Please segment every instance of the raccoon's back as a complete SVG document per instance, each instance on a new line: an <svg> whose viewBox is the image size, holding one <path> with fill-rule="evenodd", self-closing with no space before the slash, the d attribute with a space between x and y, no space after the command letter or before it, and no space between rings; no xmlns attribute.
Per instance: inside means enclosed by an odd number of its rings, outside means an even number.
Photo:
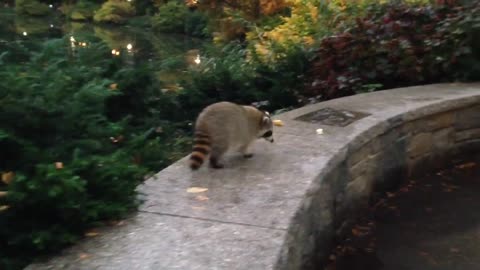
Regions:
<svg viewBox="0 0 480 270"><path fill-rule="evenodd" d="M196 129L208 132L214 141L217 137L222 139L235 140L238 136L242 137L248 128L248 121L246 113L242 106L228 102L219 102L206 107L199 116L196 123Z"/></svg>

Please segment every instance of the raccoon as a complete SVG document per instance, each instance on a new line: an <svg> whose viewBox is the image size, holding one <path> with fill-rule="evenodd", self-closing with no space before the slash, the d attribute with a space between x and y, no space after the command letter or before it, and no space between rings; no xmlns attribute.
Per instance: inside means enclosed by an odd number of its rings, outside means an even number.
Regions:
<svg viewBox="0 0 480 270"><path fill-rule="evenodd" d="M219 102L206 107L199 115L195 123L194 144L190 159L190 169L197 170L204 162L208 155L210 167L218 169L223 167L219 160L227 150L239 151L245 158L249 158L253 156L249 151L249 147L256 139L263 138L270 142L274 143L273 134L273 126L271 118L269 114L252 106L244 106L229 102Z"/></svg>

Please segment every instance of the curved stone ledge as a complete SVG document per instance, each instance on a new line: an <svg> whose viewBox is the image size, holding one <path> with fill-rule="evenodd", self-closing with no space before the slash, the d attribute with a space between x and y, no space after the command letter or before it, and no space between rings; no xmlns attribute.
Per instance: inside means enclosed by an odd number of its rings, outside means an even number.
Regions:
<svg viewBox="0 0 480 270"><path fill-rule="evenodd" d="M247 160L234 156L228 157L224 170L212 170L205 168L193 173L188 170L185 158L160 172L139 188L146 198L140 212L120 226L104 229L98 237L89 239L67 250L63 254L46 262L30 265L28 269L251 269L311 269L325 258L335 235L342 233L352 219L362 213L371 198L384 191L394 188L404 180L443 165L452 156L480 150L480 84L441 84L397 89L342 98L308 106L279 115L285 126L274 130L276 144L257 142L254 158ZM324 109L327 113L347 111L343 123L341 115L334 119L324 119L322 123L342 122L335 126L302 121L306 115ZM187 189L192 186L209 188L203 193L187 193ZM79 260L78 255L88 253L88 258ZM324 128L324 135L315 133L318 128ZM320 118L326 115L316 113Z"/></svg>

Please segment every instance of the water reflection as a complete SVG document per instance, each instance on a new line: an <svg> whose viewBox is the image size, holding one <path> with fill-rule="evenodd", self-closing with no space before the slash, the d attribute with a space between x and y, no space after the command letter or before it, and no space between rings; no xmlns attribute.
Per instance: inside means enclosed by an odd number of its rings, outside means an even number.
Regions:
<svg viewBox="0 0 480 270"><path fill-rule="evenodd" d="M184 74L183 70L190 66L198 66L201 62L201 52L206 42L201 40L179 35L173 35L157 34L143 28L128 26L102 26L78 22L65 22L59 18L37 18L16 16L12 8L0 8L0 41L6 42L21 41L33 44L54 38L59 38L65 35L70 35L70 54L75 55L76 51L82 47L88 47L89 43L88 37L95 37L106 43L115 57L119 57L127 65L136 65L148 61L159 62L158 77L164 82L167 89L174 90L178 88L175 82ZM161 69L161 61L173 59L178 63L168 70Z"/></svg>

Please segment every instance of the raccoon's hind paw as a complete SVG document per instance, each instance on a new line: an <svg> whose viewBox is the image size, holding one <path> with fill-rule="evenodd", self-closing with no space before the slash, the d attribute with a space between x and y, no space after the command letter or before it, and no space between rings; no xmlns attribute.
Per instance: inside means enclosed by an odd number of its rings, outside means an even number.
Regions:
<svg viewBox="0 0 480 270"><path fill-rule="evenodd" d="M247 153L249 154L244 154L243 157L247 159L250 158L254 157L253 156L253 153Z"/></svg>
<svg viewBox="0 0 480 270"><path fill-rule="evenodd" d="M209 164L211 168L218 169L224 168L224 165L220 163L219 163L217 158L210 158L210 162Z"/></svg>

